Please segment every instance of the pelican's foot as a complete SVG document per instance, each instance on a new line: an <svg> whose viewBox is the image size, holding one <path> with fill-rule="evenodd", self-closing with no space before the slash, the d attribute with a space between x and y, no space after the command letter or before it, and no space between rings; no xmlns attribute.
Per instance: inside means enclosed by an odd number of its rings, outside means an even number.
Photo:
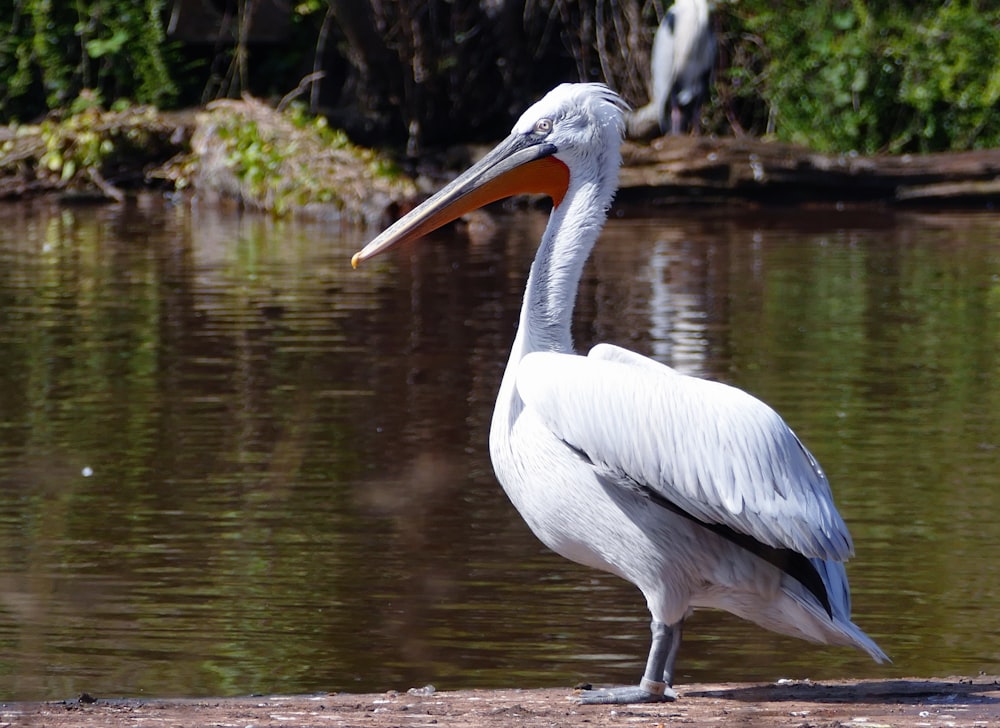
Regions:
<svg viewBox="0 0 1000 728"><path fill-rule="evenodd" d="M639 685L600 689L590 689L582 691L580 698L581 704L607 704L620 705L644 703L673 702L678 697L675 691L665 683L651 681L643 679Z"/></svg>

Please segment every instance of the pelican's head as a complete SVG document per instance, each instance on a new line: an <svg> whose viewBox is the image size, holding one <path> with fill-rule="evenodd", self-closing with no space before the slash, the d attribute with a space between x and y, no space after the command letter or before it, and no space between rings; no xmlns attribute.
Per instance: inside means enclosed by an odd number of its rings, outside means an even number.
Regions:
<svg viewBox="0 0 1000 728"><path fill-rule="evenodd" d="M352 258L353 267L397 244L419 238L475 209L516 194L544 194L551 197L555 206L560 204L573 184L594 183L610 187L609 198L616 184L624 126L623 112L627 107L618 95L603 84L561 84L529 108L519 119L508 137L467 171L380 234Z"/></svg>
<svg viewBox="0 0 1000 728"><path fill-rule="evenodd" d="M584 161L611 152L617 167L620 147L624 132L624 112L628 107L619 96L605 85L596 83L568 83L558 86L524 112L512 130L512 136L528 137L534 134L556 148L554 154L572 169Z"/></svg>

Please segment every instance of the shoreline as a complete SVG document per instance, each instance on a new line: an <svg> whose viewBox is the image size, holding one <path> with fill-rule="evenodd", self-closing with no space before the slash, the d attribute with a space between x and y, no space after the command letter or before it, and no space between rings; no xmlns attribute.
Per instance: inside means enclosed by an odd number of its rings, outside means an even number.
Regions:
<svg viewBox="0 0 1000 728"><path fill-rule="evenodd" d="M192 191L205 197L227 199L277 214L303 214L374 221L394 209L405 209L478 156L484 145L460 145L406 161L415 179L409 177L385 154L352 146L341 132L327 128L324 122L285 115L252 98L214 102L203 109L164 112L142 107L116 112L95 110L34 126L0 126L0 200L18 200L46 196L69 201L119 201L136 190ZM1000 205L1000 149L893 155L826 154L789 144L757 138L675 136L645 142L625 141L618 201L657 207L681 203L715 204L724 202L775 204L872 203L898 207L956 207L994 209Z"/></svg>
<svg viewBox="0 0 1000 728"><path fill-rule="evenodd" d="M436 691L431 687L378 694L335 694L182 699L102 699L85 695L78 699L49 702L13 702L0 704L0 726L45 726L49 728L121 728L150 725L195 726L371 726L375 727L444 725L453 728L478 728L482 726L517 726L521 728L548 726L586 725L595 728L623 725L663 726L668 723L732 726L772 726L778 728L921 728L925 726L976 728L1000 725L1000 676L921 678L850 681L779 681L775 683L703 683L678 686L678 702L647 705L609 706L578 705L573 699L573 690L560 688Z"/></svg>
<svg viewBox="0 0 1000 728"><path fill-rule="evenodd" d="M992 208L1000 204L1000 149L896 155L823 154L792 145L746 137L662 137L646 145L627 142L624 147L620 195L628 197L645 195L659 200L727 200L738 199L768 203L804 204L811 203L876 203L907 208L919 206Z"/></svg>

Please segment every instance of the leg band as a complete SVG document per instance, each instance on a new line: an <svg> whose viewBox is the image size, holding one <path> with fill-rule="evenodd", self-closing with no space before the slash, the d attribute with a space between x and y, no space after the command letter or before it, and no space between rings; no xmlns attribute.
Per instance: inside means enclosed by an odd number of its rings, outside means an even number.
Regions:
<svg viewBox="0 0 1000 728"><path fill-rule="evenodd" d="M639 685L640 689L653 695L662 696L665 692L666 686L665 682L656 681L643 677L640 681Z"/></svg>

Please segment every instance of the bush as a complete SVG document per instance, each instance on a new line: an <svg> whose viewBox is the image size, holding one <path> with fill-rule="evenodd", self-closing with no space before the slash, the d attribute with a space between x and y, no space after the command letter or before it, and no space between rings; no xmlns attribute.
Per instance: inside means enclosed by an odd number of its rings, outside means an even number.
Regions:
<svg viewBox="0 0 1000 728"><path fill-rule="evenodd" d="M597 3L575 0L306 0L288 4L295 38L259 54L241 38L209 49L174 48L165 38L165 15L176 0L16 0L0 5L0 120L23 119L69 105L86 88L105 107L120 98L161 107L192 102L192 87L206 88L201 101L248 92L268 97L295 88L308 68L325 71L322 102L337 109L336 122L366 144L440 144L496 137L529 102L561 80L605 80L635 105L645 104L649 51L656 24L670 0L621 0ZM779 0L715 0L715 25L720 34L721 58L714 96L703 117L710 131L769 135L825 151L926 151L1000 146L1000 5L991 1L821 0L802 4ZM251 0L228 0L239 13L250 13ZM214 77L228 66L232 84Z"/></svg>
<svg viewBox="0 0 1000 728"><path fill-rule="evenodd" d="M0 12L0 80L0 118L9 119L37 115L49 109L65 107L86 88L102 102L130 98L140 103L167 106L177 95L170 68L170 53L165 41L162 22L165 0L83 0L73 3L50 0L17 0Z"/></svg>
<svg viewBox="0 0 1000 728"><path fill-rule="evenodd" d="M781 4L752 0L724 10L731 28L732 46L746 57L759 59L766 52L763 74L748 79L743 68L731 68L726 75L733 97L743 102L752 132L773 132L778 138L826 151L891 152L993 147L1000 145L1000 8L980 9L975 2L922 3L822 0L807 4ZM767 106L765 114L752 104L755 98ZM760 118L766 118L768 127L761 129Z"/></svg>

